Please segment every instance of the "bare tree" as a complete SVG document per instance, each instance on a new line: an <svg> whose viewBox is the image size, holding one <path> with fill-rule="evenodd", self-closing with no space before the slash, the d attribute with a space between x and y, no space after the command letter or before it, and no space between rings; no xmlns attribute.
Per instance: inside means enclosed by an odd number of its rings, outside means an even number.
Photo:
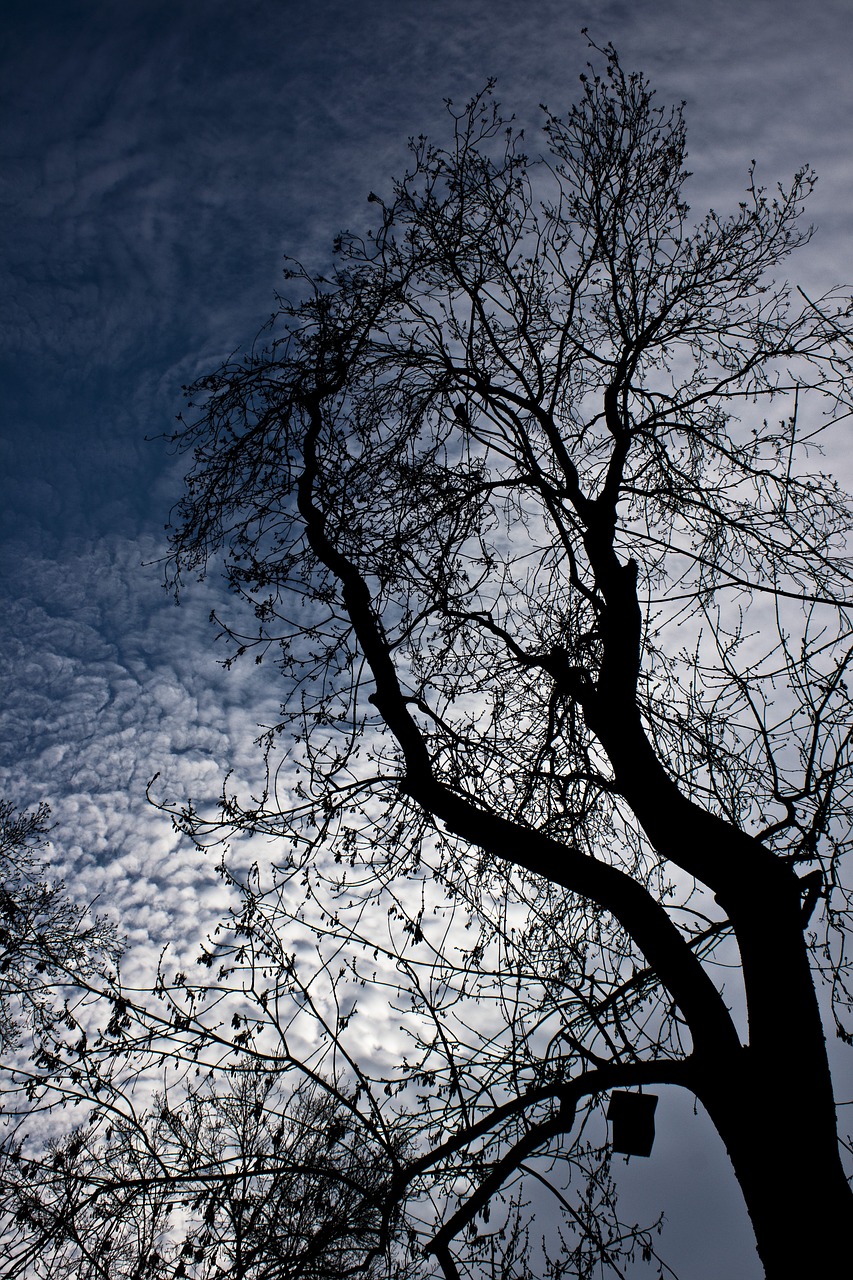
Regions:
<svg viewBox="0 0 853 1280"><path fill-rule="evenodd" d="M306 987L299 981L291 957L266 936L251 884L242 886L243 900L200 954L201 980L166 970L167 952L151 985L133 988L122 978L115 930L69 902L60 884L46 885L41 857L48 816L44 807L23 816L3 806L3 854L12 867L4 892L4 1053L0 1063L0 1277L4 1280L221 1280L226 1276L242 1280L407 1280L420 1269L416 1237L400 1209L410 1150L405 1129L382 1115L369 1088L352 1089L328 1054L329 1031L315 1006L323 964ZM298 1057L289 1046L291 1035L303 1042L306 1021L311 1027L312 1050Z"/></svg>
<svg viewBox="0 0 853 1280"><path fill-rule="evenodd" d="M56 986L70 971L84 978L91 977L116 960L120 948L115 928L102 918L92 918L88 909L71 901L62 881L46 879L45 856L50 827L50 809L43 804L28 812L20 812L9 801L0 801L0 1051L7 1053L29 1035L42 1035L64 1016L62 1006L56 1001Z"/></svg>
<svg viewBox="0 0 853 1280"><path fill-rule="evenodd" d="M225 791L218 815L184 808L175 817L202 844L237 830L276 840L270 879L246 881L234 927L201 956L216 980L162 984L173 1058L224 1068L309 1080L357 1123L379 1176L358 1189L373 1235L347 1254L346 1267L374 1266L402 1228L444 1277L620 1274L625 1255L654 1258L654 1233L620 1226L599 1117L611 1092L678 1085L702 1101L729 1152L768 1277L837 1271L852 1199L843 1168L818 990L841 1038L850 1043L844 859L850 844L850 499L812 461L851 411L850 304L839 294L812 301L771 274L811 236L800 217L814 178L807 169L770 197L751 176L736 212L688 224L683 114L657 106L645 78L624 72L610 47L565 118L545 112L546 159L532 162L486 92L457 114L449 146L414 140L410 170L377 209L374 232L339 236L335 270L318 277L291 263L288 275L305 300L282 304L267 340L192 388L193 414L175 440L195 457L174 525L175 583L222 555L229 585L253 607L255 622L225 624L236 651L275 662L286 680L281 722L267 734L268 787L250 802ZM372 992L390 1001L408 1040L381 1046L363 1034ZM226 989L245 1003L230 1034L201 1015ZM546 1186L563 1224L544 1241L528 1205ZM260 1265L280 1248L269 1231L247 1275L290 1275ZM264 1120L262 1159L276 1163ZM353 1182L346 1152L335 1177Z"/></svg>
<svg viewBox="0 0 853 1280"><path fill-rule="evenodd" d="M137 1114L108 1089L84 1122L51 1139L40 1156L20 1145L6 1154L1 1179L4 1249L0 1275L8 1277L162 1280L183 1277L199 1280L337 1280L356 1275L372 1280L400 1280L413 1273L404 1256L397 1260L387 1244L400 1216L387 1208L389 1170L330 1088L311 1089L305 1079L299 1092L284 1094L258 1062L233 1058L218 1088L206 1074L201 1083L157 1095L148 1110ZM54 1079L53 1089L69 1087Z"/></svg>
<svg viewBox="0 0 853 1280"><path fill-rule="evenodd" d="M830 476L809 469L820 441L851 413L850 306L839 294L812 301L771 274L812 233L800 223L814 177L806 168L770 197L751 172L746 196L730 217L712 212L690 230L682 110L659 108L644 77L623 72L611 48L565 119L545 111L548 157L533 165L486 92L454 117L455 137L446 149L418 138L409 171L379 208L379 228L337 239L338 264L328 277L291 274L306 300L282 307L270 342L193 389L197 415L177 439L195 453L173 546L178 573L199 570L222 551L229 585L254 608L256 631L233 638L259 660L272 651L288 683L281 723L272 736L269 792L247 807L225 800L225 823L289 838L298 862L325 844L351 866L337 888L345 894L421 875L423 863L478 929L468 954L434 942L433 992L419 996L436 1033L420 1040L426 1099L424 1161L443 1162L468 1188L426 1246L455 1275L452 1253L464 1231L533 1156L572 1151L578 1110L613 1088L680 1084L703 1102L730 1154L768 1276L833 1269L851 1198L841 1156L816 980L830 984L838 1034L849 1041L846 943L847 902L840 862L850 847L850 501ZM714 966L716 956L740 968L730 1009ZM303 772L276 784L275 738ZM416 943L426 933L400 889L398 906ZM480 1002L481 1027L454 1002ZM191 812L184 821L200 837L205 823Z"/></svg>

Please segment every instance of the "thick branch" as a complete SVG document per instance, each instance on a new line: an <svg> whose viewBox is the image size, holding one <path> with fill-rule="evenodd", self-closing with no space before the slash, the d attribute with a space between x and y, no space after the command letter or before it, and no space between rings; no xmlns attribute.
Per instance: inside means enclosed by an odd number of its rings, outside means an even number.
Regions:
<svg viewBox="0 0 853 1280"><path fill-rule="evenodd" d="M489 854L530 871L581 896L597 902L613 914L638 945L681 1010L691 1030L695 1046L718 1052L737 1048L737 1035L723 1001L707 974L660 904L637 882L621 870L462 798L435 777L427 746L403 695L381 624L373 610L369 589L357 567L333 545L327 534L325 517L314 501L313 488L318 469L317 446L323 423L319 398L307 403L310 424L304 439L304 469L298 484L297 501L312 551L340 581L347 611L377 686L371 699L402 749L406 770L401 788L451 831Z"/></svg>
<svg viewBox="0 0 853 1280"><path fill-rule="evenodd" d="M665 768L647 736L637 701L637 683L640 672L643 621L638 594L636 562L621 563L613 546L616 523L615 508L602 507L584 539L595 581L606 603L599 620L603 658L597 683L579 692L585 717L610 759L619 793L626 799L657 852L711 888L735 923L742 916L744 900L753 906L754 892L765 895L768 884L776 884L784 892L783 884L794 877L764 845L685 796ZM571 692L579 694L575 681Z"/></svg>
<svg viewBox="0 0 853 1280"><path fill-rule="evenodd" d="M449 1243L486 1204L526 1157L533 1154L553 1137L571 1132L579 1099L617 1087L657 1084L675 1084L692 1088L692 1063L688 1060L677 1062L614 1064L585 1073L554 1091L561 1104L556 1114L530 1128L498 1161L484 1180L444 1225L425 1249L428 1254L447 1249Z"/></svg>

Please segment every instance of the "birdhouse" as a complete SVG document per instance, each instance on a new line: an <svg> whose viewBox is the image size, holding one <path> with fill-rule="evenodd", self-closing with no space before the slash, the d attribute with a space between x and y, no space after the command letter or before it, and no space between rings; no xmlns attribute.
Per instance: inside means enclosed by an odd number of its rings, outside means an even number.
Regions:
<svg viewBox="0 0 853 1280"><path fill-rule="evenodd" d="M629 1155L650 1156L655 1136L654 1114L658 1100L657 1096L616 1090L611 1093L607 1116L612 1125L612 1145L614 1151Z"/></svg>

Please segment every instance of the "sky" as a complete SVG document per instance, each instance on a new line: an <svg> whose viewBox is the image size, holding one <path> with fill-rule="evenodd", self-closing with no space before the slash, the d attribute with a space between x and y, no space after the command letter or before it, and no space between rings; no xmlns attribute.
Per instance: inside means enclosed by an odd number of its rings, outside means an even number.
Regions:
<svg viewBox="0 0 853 1280"><path fill-rule="evenodd" d="M279 692L266 669L221 669L207 615L223 594L215 578L188 590L179 608L162 588L163 527L180 492L181 465L160 440L182 407L181 387L250 339L272 311L284 253L323 268L336 230L365 226L369 190L384 191L405 165L407 135L445 133L444 99L466 100L494 75L499 98L526 128L531 151L541 124L540 102L559 112L573 100L588 53L582 26L601 44L612 39L626 68L646 71L664 102L685 100L694 212L729 208L741 197L751 159L768 187L808 162L820 175L810 214L819 231L791 271L811 292L853 279L850 210L853 206L853 36L849 0L632 0L514 0L241 0L101 0L31 3L0 1L0 292L0 539L0 793L23 805L49 800L56 820L55 864L75 894L116 914L142 973L165 938L188 950L221 901L213 866L183 846L144 792L154 773L161 798L213 798L227 770L247 786L261 774L254 738L276 715ZM667 1207L674 1253L688 1278L710 1280L725 1268L745 1280L759 1274L736 1187L690 1099L666 1099L659 1109L657 1154L624 1170L627 1191L640 1206Z"/></svg>

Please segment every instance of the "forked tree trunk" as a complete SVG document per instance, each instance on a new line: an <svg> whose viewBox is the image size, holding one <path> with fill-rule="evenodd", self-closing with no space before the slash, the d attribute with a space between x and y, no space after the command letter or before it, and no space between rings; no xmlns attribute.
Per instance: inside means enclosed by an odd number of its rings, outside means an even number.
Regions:
<svg viewBox="0 0 853 1280"><path fill-rule="evenodd" d="M722 847L741 851L742 862L737 870L730 866L714 894L734 926L741 957L749 1026L748 1047L707 1049L709 1028L692 1024L693 1035L703 1030L703 1049L695 1054L698 1093L726 1147L747 1206L767 1280L840 1277L851 1273L853 1214L853 1195L841 1162L830 1068L808 949L803 934L801 884L790 865L774 860L736 828L673 799L673 788L647 742L635 704L630 710L636 726L633 761L644 765L637 787L629 766L622 763L617 711L601 722L599 736L616 766L620 763L633 809L653 844L665 855L672 849L709 847L716 830Z"/></svg>

